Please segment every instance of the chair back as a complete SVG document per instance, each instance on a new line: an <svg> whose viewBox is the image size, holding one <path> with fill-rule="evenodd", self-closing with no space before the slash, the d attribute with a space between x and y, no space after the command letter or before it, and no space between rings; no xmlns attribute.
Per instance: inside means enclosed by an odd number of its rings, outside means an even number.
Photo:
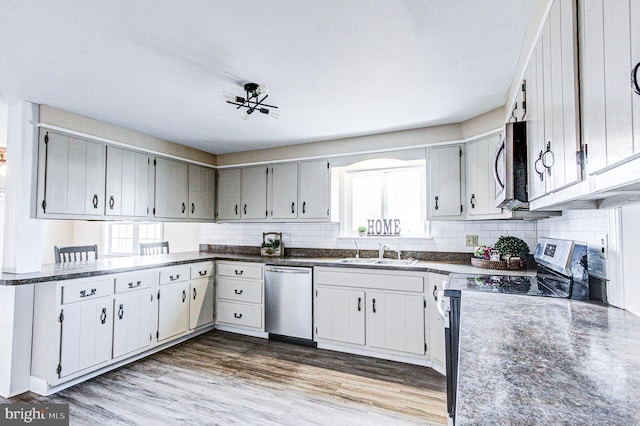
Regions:
<svg viewBox="0 0 640 426"><path fill-rule="evenodd" d="M62 247L54 246L54 251L55 263L66 263L93 260L98 260L98 252L97 245L93 245L91 246L72 246Z"/></svg>
<svg viewBox="0 0 640 426"><path fill-rule="evenodd" d="M167 240L162 242L146 243L140 243L140 255L145 255L162 254L169 253L169 244Z"/></svg>

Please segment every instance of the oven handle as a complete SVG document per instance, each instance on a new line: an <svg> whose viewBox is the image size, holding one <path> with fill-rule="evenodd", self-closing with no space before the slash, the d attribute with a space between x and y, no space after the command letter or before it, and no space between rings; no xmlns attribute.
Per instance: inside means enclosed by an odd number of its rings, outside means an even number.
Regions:
<svg viewBox="0 0 640 426"><path fill-rule="evenodd" d="M494 179L496 183L497 183L501 190L505 188L505 184L500 177L498 171L498 165L500 158L501 152L505 150L506 146L506 140L503 138L495 153L494 157L493 172Z"/></svg>

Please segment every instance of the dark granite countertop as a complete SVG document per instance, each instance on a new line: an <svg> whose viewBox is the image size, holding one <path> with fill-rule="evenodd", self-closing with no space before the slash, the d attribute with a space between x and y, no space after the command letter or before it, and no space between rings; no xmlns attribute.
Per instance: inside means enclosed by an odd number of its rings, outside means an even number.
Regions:
<svg viewBox="0 0 640 426"><path fill-rule="evenodd" d="M43 265L40 272L21 274L0 273L0 285L16 285L82 278L146 269L212 260L235 260L248 262L265 263L284 266L324 266L354 268L405 270L412 271L431 272L444 274L455 273L486 273L486 270L474 267L469 264L452 263L440 261L421 261L413 265L363 265L339 263L339 258L286 257L262 257L256 255L217 253L198 251L155 255L105 258L87 262L79 262L68 264L53 264ZM499 271L495 273L506 273L506 271Z"/></svg>
<svg viewBox="0 0 640 426"><path fill-rule="evenodd" d="M460 345L456 425L635 425L640 424L640 331L640 318L624 310L592 303L562 299L476 292L462 290L461 306Z"/></svg>

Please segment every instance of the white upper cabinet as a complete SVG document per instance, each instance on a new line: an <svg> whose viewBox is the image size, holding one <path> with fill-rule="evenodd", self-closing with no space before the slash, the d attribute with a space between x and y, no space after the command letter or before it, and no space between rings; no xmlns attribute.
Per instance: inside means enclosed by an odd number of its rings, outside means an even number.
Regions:
<svg viewBox="0 0 640 426"><path fill-rule="evenodd" d="M188 167L186 163L176 161L163 158L157 158L154 160L155 170L155 199L154 216L158 218L187 218L188 172Z"/></svg>
<svg viewBox="0 0 640 426"><path fill-rule="evenodd" d="M189 165L189 194L188 215L189 219L215 220L215 201L216 179L216 169L194 165Z"/></svg>
<svg viewBox="0 0 640 426"><path fill-rule="evenodd" d="M466 214L468 218L486 219L494 217L498 218L502 217L503 212L501 208L494 208L495 201L496 189L495 180L493 174L494 163L497 149L500 143L501 134L494 134L494 135L467 143L465 148L467 161L466 168Z"/></svg>
<svg viewBox="0 0 640 426"><path fill-rule="evenodd" d="M235 220L240 219L240 213L241 173L241 169L219 169L217 175L217 218L220 220Z"/></svg>
<svg viewBox="0 0 640 426"><path fill-rule="evenodd" d="M63 215L73 217L78 215L89 216L99 216L104 214L105 170L105 145L48 131L41 131L39 147L38 195L38 217L46 217L50 215Z"/></svg>
<svg viewBox="0 0 640 426"><path fill-rule="evenodd" d="M316 160L312 161L304 161L299 163L298 199L299 203L298 217L301 219L320 219L329 220L330 216L330 163L326 160Z"/></svg>
<svg viewBox="0 0 640 426"><path fill-rule="evenodd" d="M267 178L268 168L265 166L258 166L256 167L249 167L241 169L241 202L242 206L241 217L244 219L267 219Z"/></svg>
<svg viewBox="0 0 640 426"><path fill-rule="evenodd" d="M544 89L542 44L538 43L534 49L532 56L525 74L526 83L527 103L526 122L527 120L528 174L529 189L528 196L530 201L539 198L545 194L545 180L546 170L542 163L542 156L545 149L544 130Z"/></svg>
<svg viewBox="0 0 640 426"><path fill-rule="evenodd" d="M461 218L463 212L462 199L462 191L461 187L462 179L461 165L462 155L462 147L458 145L433 148L427 149L428 199L428 215L430 219L452 219Z"/></svg>
<svg viewBox="0 0 640 426"><path fill-rule="evenodd" d="M148 215L148 200L149 188L148 184L149 156L145 154L108 146L107 151L106 174L106 196L105 215L110 216L145 217Z"/></svg>
<svg viewBox="0 0 640 426"><path fill-rule="evenodd" d="M298 219L298 163L284 163L270 166L270 173L271 206L270 215L272 219Z"/></svg>
<svg viewBox="0 0 640 426"><path fill-rule="evenodd" d="M579 9L581 12L580 51L583 136L583 141L588 150L587 170L591 175L640 153L640 94L635 94L633 88L638 82L640 75L637 68L640 61L640 0L581 0Z"/></svg>

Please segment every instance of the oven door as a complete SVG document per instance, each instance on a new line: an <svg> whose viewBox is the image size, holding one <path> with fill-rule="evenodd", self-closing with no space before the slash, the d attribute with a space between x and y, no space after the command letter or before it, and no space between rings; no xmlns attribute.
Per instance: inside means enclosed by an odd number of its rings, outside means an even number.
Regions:
<svg viewBox="0 0 640 426"><path fill-rule="evenodd" d="M460 296L452 297L445 297L443 292L438 292L438 311L444 320L445 334L446 383L447 385L447 402L448 424L455 425L455 414L457 390L458 365L459 343L460 302Z"/></svg>

